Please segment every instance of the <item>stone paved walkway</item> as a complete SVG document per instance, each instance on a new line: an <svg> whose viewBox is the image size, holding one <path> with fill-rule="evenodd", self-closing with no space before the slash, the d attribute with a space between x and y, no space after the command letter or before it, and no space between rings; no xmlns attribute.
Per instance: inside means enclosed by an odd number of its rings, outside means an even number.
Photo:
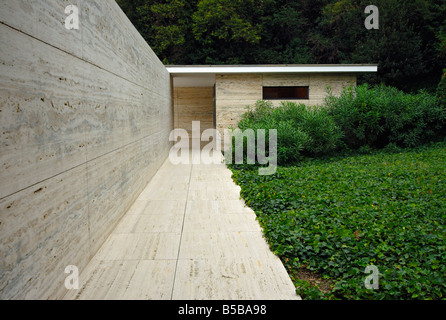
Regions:
<svg viewBox="0 0 446 320"><path fill-rule="evenodd" d="M217 299L260 299L300 299L282 263L270 250L263 237L261 229L252 210L246 207L240 197L240 188L232 182L230 170L223 164L187 164L173 165L168 158L163 165L79 277L80 289L68 291L64 299L182 299L186 300Z"/></svg>

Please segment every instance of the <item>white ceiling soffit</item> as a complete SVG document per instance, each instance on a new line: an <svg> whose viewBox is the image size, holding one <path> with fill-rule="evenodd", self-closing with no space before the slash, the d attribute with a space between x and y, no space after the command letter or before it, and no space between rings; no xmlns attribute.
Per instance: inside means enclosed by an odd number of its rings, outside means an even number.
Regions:
<svg viewBox="0 0 446 320"><path fill-rule="evenodd" d="M260 66L255 65L251 66L171 66L166 67L169 73L173 75L178 75L209 74L220 74L243 73L341 73L345 72L349 73L364 72L377 72L378 68L376 65L282 65Z"/></svg>

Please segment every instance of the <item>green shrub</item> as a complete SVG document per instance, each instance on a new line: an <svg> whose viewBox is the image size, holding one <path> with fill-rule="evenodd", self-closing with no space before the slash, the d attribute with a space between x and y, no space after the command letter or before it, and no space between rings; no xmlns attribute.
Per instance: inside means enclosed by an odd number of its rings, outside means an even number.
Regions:
<svg viewBox="0 0 446 320"><path fill-rule="evenodd" d="M249 128L253 122L259 122L263 121L268 118L272 111L272 107L273 107L272 103L268 101L258 100L253 107L249 106L247 108L247 112L242 115L242 119L237 126L242 130Z"/></svg>
<svg viewBox="0 0 446 320"><path fill-rule="evenodd" d="M349 87L344 90L338 98L330 94L326 101L330 113L334 118L336 123L344 133L343 140L348 147L356 149L364 145L368 145L374 142L369 140L383 131L377 120L379 118L379 114L378 110L372 111L371 105L365 102L368 89L366 85L355 88L356 87Z"/></svg>
<svg viewBox="0 0 446 320"><path fill-rule="evenodd" d="M277 156L278 162L279 164L290 163L298 161L300 157L301 152L305 147L311 143L311 139L308 134L299 128L294 125L293 121L280 121L276 122L270 127L267 129L277 129L277 147L278 145Z"/></svg>
<svg viewBox="0 0 446 320"><path fill-rule="evenodd" d="M277 163L284 164L297 161L303 148L306 146L309 141L308 135L298 128L294 126L294 122L286 117L279 117L271 102L259 100L253 107L248 107L248 111L243 115L241 120L238 124L238 128L242 131L232 137L232 144L233 160L235 156L236 139L241 139L240 136L248 130L254 130L254 141L249 141L245 136L243 143L243 151L245 162L249 143L254 144L250 147L256 147L258 142L258 129L266 130L265 145L265 149L268 153L269 147L269 137L268 130L277 129Z"/></svg>
<svg viewBox="0 0 446 320"><path fill-rule="evenodd" d="M257 140L257 134L256 130L261 129L269 130L272 129L277 129L277 156L278 164L286 164L293 163L299 160L302 155L313 156L323 155L334 151L337 147L342 134L340 130L336 125L333 118L329 115L327 110L322 107L308 107L303 104L298 104L291 102L282 102L276 109L270 101L257 101L253 107L249 107L247 112L243 115L238 127L242 132L249 129L253 129L256 134L256 142ZM244 146L244 150L246 154L248 140L246 138ZM233 139L233 153L235 146L235 136ZM269 146L265 147L268 151Z"/></svg>
<svg viewBox="0 0 446 320"><path fill-rule="evenodd" d="M339 97L331 95L326 99L326 103L333 118L344 134L343 142L350 148L355 149L366 145L373 148L381 148L392 142L400 147L414 147L430 141L434 141L441 137L446 119L445 111L436 104L436 98L432 95L422 91L417 94L408 94L391 87L382 85L372 88L365 84L360 86L346 88Z"/></svg>
<svg viewBox="0 0 446 320"><path fill-rule="evenodd" d="M327 154L333 151L338 147L340 139L342 138L342 133L339 127L335 125L334 119L330 116L326 107L315 106L304 111L301 120L295 124L310 136L311 142L306 147L304 151L307 155L316 156Z"/></svg>

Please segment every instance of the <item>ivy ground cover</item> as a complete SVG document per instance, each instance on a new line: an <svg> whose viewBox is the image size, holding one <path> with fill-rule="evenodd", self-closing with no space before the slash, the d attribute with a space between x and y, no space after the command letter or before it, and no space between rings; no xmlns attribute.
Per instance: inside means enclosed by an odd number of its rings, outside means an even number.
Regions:
<svg viewBox="0 0 446 320"><path fill-rule="evenodd" d="M372 154L343 156L331 158L304 161L295 166L279 167L275 175L259 177L257 169L244 165L231 167L234 181L241 186L241 196L256 213L271 248L282 260L296 286L297 293L306 299L446 299L446 243L445 239L446 219L446 143L438 143L428 146L396 153L377 152ZM367 288L364 282L372 283L365 272L366 266L375 265L378 271L377 288ZM318 281L306 280L301 277L303 271L313 273Z"/></svg>

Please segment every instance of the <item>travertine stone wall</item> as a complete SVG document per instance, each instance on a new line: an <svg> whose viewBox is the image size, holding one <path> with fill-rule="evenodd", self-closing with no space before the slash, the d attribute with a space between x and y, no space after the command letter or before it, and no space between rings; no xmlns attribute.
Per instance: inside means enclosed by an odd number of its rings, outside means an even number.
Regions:
<svg viewBox="0 0 446 320"><path fill-rule="evenodd" d="M232 127L236 128L236 127L241 115L247 111L247 106L252 106L258 100L262 100L262 92L263 78L262 74L227 74L223 75L216 75L215 93L216 103L216 128L221 132L219 133L224 134L223 130Z"/></svg>
<svg viewBox="0 0 446 320"><path fill-rule="evenodd" d="M170 77L166 69L114 1L104 0L52 0L42 1L20 0L0 0L0 299L58 299L66 293L64 267L74 264L81 271L166 158L171 145L167 139L173 127L172 94L170 90ZM65 30L65 7L69 5L77 5L79 9L79 30Z"/></svg>
<svg viewBox="0 0 446 320"><path fill-rule="evenodd" d="M174 89L174 127L187 130L190 138L192 138L192 121L200 121L200 127L201 131L200 134L205 130L214 128L214 87L179 87Z"/></svg>
<svg viewBox="0 0 446 320"><path fill-rule="evenodd" d="M323 103L327 93L328 85L336 96L341 92L343 87L351 85L356 85L356 74L334 73L313 73L311 74L229 74L216 76L216 126L223 134L223 130L232 126L235 128L242 114L247 110L246 106L253 106L256 101L262 99L262 86L309 86L309 100L292 100L298 103L303 103L307 105L319 105ZM275 100L273 104L278 106L280 101Z"/></svg>

